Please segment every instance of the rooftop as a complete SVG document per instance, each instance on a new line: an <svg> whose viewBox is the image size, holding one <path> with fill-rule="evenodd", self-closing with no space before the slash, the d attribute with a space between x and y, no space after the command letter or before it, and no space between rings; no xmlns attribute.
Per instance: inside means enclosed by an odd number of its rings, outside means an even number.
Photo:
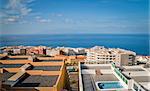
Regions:
<svg viewBox="0 0 150 91"><path fill-rule="evenodd" d="M109 66L81 66L82 69L111 69L111 67Z"/></svg>
<svg viewBox="0 0 150 91"><path fill-rule="evenodd" d="M142 66L124 66L124 69L122 73L126 76L131 78L135 80L133 81L135 81L139 84L145 89L146 89L150 90L149 86L150 78L150 73L148 69L149 68L145 68Z"/></svg>
<svg viewBox="0 0 150 91"><path fill-rule="evenodd" d="M0 68L18 68L22 66L23 65L25 64L0 64Z"/></svg>
<svg viewBox="0 0 150 91"><path fill-rule="evenodd" d="M96 85L95 83L99 81L119 81L119 80L112 72L111 66L110 65L106 65L98 64L94 66L93 64L81 64L81 74L83 86L84 91L95 91L97 90Z"/></svg>
<svg viewBox="0 0 150 91"><path fill-rule="evenodd" d="M4 72L2 75L2 81L4 82L8 80L6 79L8 79L12 76L16 74L17 73L9 72Z"/></svg>
<svg viewBox="0 0 150 91"><path fill-rule="evenodd" d="M51 71L59 71L61 67L62 66L35 66L31 69L34 70L38 70Z"/></svg>
<svg viewBox="0 0 150 91"><path fill-rule="evenodd" d="M38 61L45 62L62 62L62 60L40 60Z"/></svg>
<svg viewBox="0 0 150 91"><path fill-rule="evenodd" d="M29 58L11 58L7 57L9 58L1 58L1 60L27 60Z"/></svg>
<svg viewBox="0 0 150 91"><path fill-rule="evenodd" d="M125 69L125 71L145 71L142 69L138 68L136 69Z"/></svg>
<svg viewBox="0 0 150 91"><path fill-rule="evenodd" d="M56 81L57 81L58 75L54 76L48 76L34 75L25 75L27 76L22 79L16 84L15 83L15 87L50 87L54 85L55 85Z"/></svg>
<svg viewBox="0 0 150 91"><path fill-rule="evenodd" d="M84 91L96 91L96 89L95 82L100 81L120 81L112 74L99 75L87 74L82 74L83 85Z"/></svg>
<svg viewBox="0 0 150 91"><path fill-rule="evenodd" d="M137 82L150 82L150 76L135 76L133 77L132 78Z"/></svg>

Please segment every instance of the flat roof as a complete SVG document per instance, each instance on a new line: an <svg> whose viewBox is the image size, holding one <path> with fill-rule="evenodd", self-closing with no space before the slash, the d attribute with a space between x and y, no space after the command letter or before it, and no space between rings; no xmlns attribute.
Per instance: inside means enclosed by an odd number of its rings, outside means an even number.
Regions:
<svg viewBox="0 0 150 91"><path fill-rule="evenodd" d="M34 70L38 70L51 71L59 71L61 67L62 66L35 66L31 69Z"/></svg>
<svg viewBox="0 0 150 91"><path fill-rule="evenodd" d="M51 87L56 84L57 78L58 80L58 75L54 76L48 76L34 75L27 75L26 77L22 79L16 84L15 83L15 87Z"/></svg>
<svg viewBox="0 0 150 91"><path fill-rule="evenodd" d="M81 69L111 69L111 66L81 66Z"/></svg>
<svg viewBox="0 0 150 91"><path fill-rule="evenodd" d="M0 59L3 60L27 60L29 58L3 58L5 59Z"/></svg>
<svg viewBox="0 0 150 91"><path fill-rule="evenodd" d="M40 60L38 61L45 62L62 62L64 60Z"/></svg>
<svg viewBox="0 0 150 91"><path fill-rule="evenodd" d="M139 84L143 86L143 87L149 91L150 89L150 85L149 87L150 83L150 82L140 82Z"/></svg>
<svg viewBox="0 0 150 91"><path fill-rule="evenodd" d="M5 72L3 73L2 74L2 80L3 82L7 81L10 77L16 74L17 73L9 72Z"/></svg>
<svg viewBox="0 0 150 91"><path fill-rule="evenodd" d="M3 60L1 59L5 56L0 56L0 60Z"/></svg>
<svg viewBox="0 0 150 91"><path fill-rule="evenodd" d="M142 69L138 68L136 69L125 69L125 71L145 71Z"/></svg>
<svg viewBox="0 0 150 91"><path fill-rule="evenodd" d="M144 68L147 69L150 73L150 68Z"/></svg>
<svg viewBox="0 0 150 91"><path fill-rule="evenodd" d="M0 68L18 68L22 66L23 65L25 64L0 64Z"/></svg>
<svg viewBox="0 0 150 91"><path fill-rule="evenodd" d="M90 74L82 74L83 87L84 91L96 91L96 87L95 83L98 81L119 81L116 76L115 78L115 75L111 74L100 75L98 75L94 74L96 75Z"/></svg>
<svg viewBox="0 0 150 91"><path fill-rule="evenodd" d="M112 65L108 65L96 64L97 65L91 64L92 65L88 64L81 64L81 72L85 70L87 70L87 73L89 74L83 73L81 73L82 80L83 86L84 91L95 91L97 90L96 85L95 83L101 81L119 81L119 79L110 71L112 71L111 66ZM91 70L95 70L96 72L97 73L93 73L93 71ZM89 69L89 73L88 71Z"/></svg>
<svg viewBox="0 0 150 91"><path fill-rule="evenodd" d="M150 76L135 76L133 77L132 78L137 82L150 82Z"/></svg>

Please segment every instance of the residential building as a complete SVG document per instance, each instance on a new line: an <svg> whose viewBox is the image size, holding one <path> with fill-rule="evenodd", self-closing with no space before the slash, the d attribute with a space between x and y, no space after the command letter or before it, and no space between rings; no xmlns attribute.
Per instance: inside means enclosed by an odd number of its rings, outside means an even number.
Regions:
<svg viewBox="0 0 150 91"><path fill-rule="evenodd" d="M69 88L66 86L69 86L67 80L68 80L68 76L66 70L65 64L63 59L56 59L49 57L38 57L37 60L33 61L34 60L28 60L28 58L24 56L8 56L8 57L2 60L0 60L1 65L0 66L0 72L2 75L2 91L59 91Z"/></svg>
<svg viewBox="0 0 150 91"><path fill-rule="evenodd" d="M60 50L58 49L53 48L51 49L46 49L46 55L53 56L61 55L60 54Z"/></svg>
<svg viewBox="0 0 150 91"><path fill-rule="evenodd" d="M114 69L111 64L92 64L80 63L79 66L79 83L80 91L117 91L115 90L120 91L130 91L132 90L128 89L128 84L129 86L128 82L127 84L121 79L120 78L114 70ZM112 87L108 86L107 88L107 84L105 84L103 83L107 83L112 84ZM106 87L104 86L106 85Z"/></svg>
<svg viewBox="0 0 150 91"><path fill-rule="evenodd" d="M149 66L148 68L143 67L145 66L139 65L135 65L137 66L123 66L123 72L122 70L123 75L124 75L129 78L131 78L133 80L131 86L132 86L132 90L135 91L150 91L150 72L149 68L150 70Z"/></svg>
<svg viewBox="0 0 150 91"><path fill-rule="evenodd" d="M136 55L136 62L137 64L144 63L149 63L150 61L150 56L142 56L138 55L137 57Z"/></svg>
<svg viewBox="0 0 150 91"><path fill-rule="evenodd" d="M146 68L143 66L127 66L119 67L112 63L113 64L92 64L80 63L79 66L79 83L80 91L114 91L115 90L120 91L150 91L150 86L149 88L150 80L150 68ZM111 87L110 85L111 83Z"/></svg>
<svg viewBox="0 0 150 91"><path fill-rule="evenodd" d="M26 55L27 54L26 49L20 49L20 54L22 55Z"/></svg>
<svg viewBox="0 0 150 91"><path fill-rule="evenodd" d="M113 62L118 66L132 64L134 64L134 60L135 60L136 53L131 51L117 48L118 49L112 48L105 48L100 46L96 46L92 48L87 50L87 56L86 63L96 63L105 64Z"/></svg>
<svg viewBox="0 0 150 91"><path fill-rule="evenodd" d="M27 54L42 54L40 55L46 54L46 47L44 46L36 46L38 47L33 47L27 48Z"/></svg>
<svg viewBox="0 0 150 91"><path fill-rule="evenodd" d="M20 54L20 49L13 49L13 54Z"/></svg>

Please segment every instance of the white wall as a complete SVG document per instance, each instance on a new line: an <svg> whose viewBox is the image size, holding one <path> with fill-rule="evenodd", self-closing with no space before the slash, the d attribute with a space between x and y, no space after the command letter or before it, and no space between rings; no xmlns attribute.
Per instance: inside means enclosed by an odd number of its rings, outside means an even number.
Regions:
<svg viewBox="0 0 150 91"><path fill-rule="evenodd" d="M113 73L112 70L111 70L103 69L105 70L101 70L99 71L103 74L112 74Z"/></svg>
<svg viewBox="0 0 150 91"><path fill-rule="evenodd" d="M95 69L82 69L81 74L96 74L95 71Z"/></svg>

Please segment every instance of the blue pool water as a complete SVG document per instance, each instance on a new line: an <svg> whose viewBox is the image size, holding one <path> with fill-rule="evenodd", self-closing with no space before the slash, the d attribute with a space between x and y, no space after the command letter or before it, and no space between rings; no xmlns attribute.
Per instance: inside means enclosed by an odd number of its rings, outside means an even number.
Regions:
<svg viewBox="0 0 150 91"><path fill-rule="evenodd" d="M102 89L108 89L119 88L123 88L123 86L119 83L121 82L105 82L101 83L98 83L99 88Z"/></svg>

